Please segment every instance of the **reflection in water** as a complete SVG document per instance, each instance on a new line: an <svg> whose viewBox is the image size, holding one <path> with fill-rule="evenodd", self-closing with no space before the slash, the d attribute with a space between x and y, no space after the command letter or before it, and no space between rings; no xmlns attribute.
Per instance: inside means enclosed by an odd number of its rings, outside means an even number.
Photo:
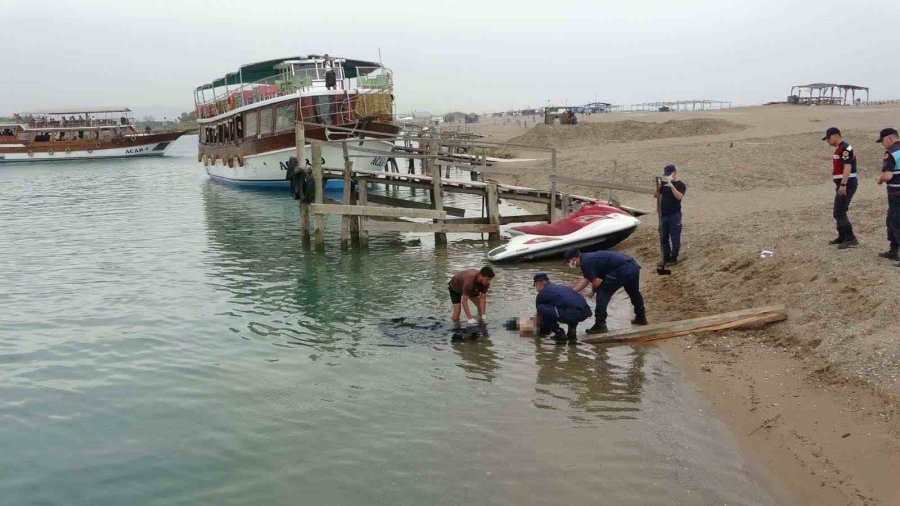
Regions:
<svg viewBox="0 0 900 506"><path fill-rule="evenodd" d="M619 347L615 348L550 344L536 339L535 361L538 367L537 379L535 389L539 396L534 402L538 408L560 409L557 401L563 400L579 415L572 415L573 419L588 421L582 414L589 414L604 419L631 419L636 416L644 376L642 371L646 349L642 347Z"/></svg>
<svg viewBox="0 0 900 506"><path fill-rule="evenodd" d="M470 379L491 382L495 380L498 367L498 357L489 338L486 336L478 339L462 341L453 341L452 347L462 360L458 365L467 372L466 377Z"/></svg>

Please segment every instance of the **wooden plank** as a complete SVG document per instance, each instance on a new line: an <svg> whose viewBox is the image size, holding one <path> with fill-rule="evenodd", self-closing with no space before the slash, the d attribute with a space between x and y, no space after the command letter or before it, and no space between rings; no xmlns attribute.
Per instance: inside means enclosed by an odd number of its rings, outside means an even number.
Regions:
<svg viewBox="0 0 900 506"><path fill-rule="evenodd" d="M778 305L731 312L704 317L665 323L642 326L612 331L601 335L585 337L580 340L586 343L611 343L644 342L681 336L693 333L732 329L753 325L757 325L786 320L787 316L784 306Z"/></svg>
<svg viewBox="0 0 900 506"><path fill-rule="evenodd" d="M365 206L359 205L313 204L310 209L313 214L328 214L385 217L401 217L435 219L447 219L446 212L427 209L396 208Z"/></svg>
<svg viewBox="0 0 900 506"><path fill-rule="evenodd" d="M536 222L546 222L550 219L548 214L529 214L524 215L500 216L499 223L502 225L515 223ZM469 218L461 218L453 219L451 223L478 223L487 224L489 222L487 217L473 217Z"/></svg>
<svg viewBox="0 0 900 506"><path fill-rule="evenodd" d="M431 209L431 204L423 202L414 201L376 194L368 194L367 198L369 202L382 205L386 205L394 207L421 209ZM466 209L461 208L444 206L444 210L448 216L454 216L461 217L465 216Z"/></svg>
<svg viewBox="0 0 900 506"><path fill-rule="evenodd" d="M484 224L455 224L452 220L448 223L414 223L398 221L377 221L367 220L366 227L368 231L395 232L434 233L484 233L499 232L498 225Z"/></svg>
<svg viewBox="0 0 900 506"><path fill-rule="evenodd" d="M555 175L550 177L551 183L556 183L588 187L613 189L651 195L655 193L654 189L623 184L607 182L594 181Z"/></svg>

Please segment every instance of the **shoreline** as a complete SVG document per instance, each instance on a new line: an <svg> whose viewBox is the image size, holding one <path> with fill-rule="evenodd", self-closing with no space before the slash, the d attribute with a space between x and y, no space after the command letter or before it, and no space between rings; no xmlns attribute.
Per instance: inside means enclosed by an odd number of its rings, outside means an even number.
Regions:
<svg viewBox="0 0 900 506"><path fill-rule="evenodd" d="M891 329L892 302L900 298L896 266L874 260L884 243L885 191L870 180L880 168L880 147L871 142L878 130L894 120L900 106L834 107L767 106L689 113L603 114L586 118L587 127L543 127L529 136L560 146L559 174L638 185L651 180L665 163L675 163L687 185L682 260L669 277L657 277L652 269L659 257L655 215L642 216L642 227L617 248L635 257L645 267L642 283L650 321L670 321L781 302L788 308L789 320L760 330L730 331L672 339L658 343L732 431L744 449L766 468L780 487L801 504L900 504L900 422L897 409L900 397L900 345ZM823 246L834 235L831 214L830 150L821 139L821 130L838 125L860 154L860 188L850 210L862 246L845 252ZM670 136L637 141L605 142L597 136L617 135L641 122L666 123L685 119L725 120L745 128L712 134ZM498 142L523 135L527 129L483 124L478 128ZM653 200L625 193L616 193L623 204L650 209ZM502 178L523 186L541 184L532 176ZM570 186L565 191L587 195L608 193ZM776 252L772 259L759 259L763 249Z"/></svg>

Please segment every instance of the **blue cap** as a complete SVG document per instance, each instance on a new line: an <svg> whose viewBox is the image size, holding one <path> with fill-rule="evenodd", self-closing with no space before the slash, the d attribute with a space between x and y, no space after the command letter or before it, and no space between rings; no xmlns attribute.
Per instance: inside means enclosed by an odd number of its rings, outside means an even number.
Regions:
<svg viewBox="0 0 900 506"><path fill-rule="evenodd" d="M564 259L564 262L567 262L573 258L574 258L580 255L580 253L578 249L572 248L566 249L563 255Z"/></svg>
<svg viewBox="0 0 900 506"><path fill-rule="evenodd" d="M540 272L542 273L538 273L533 276L533 283L535 286L538 281L545 281L549 282L550 281L548 276L546 273Z"/></svg>
<svg viewBox="0 0 900 506"><path fill-rule="evenodd" d="M840 136L841 132L838 128L834 127L831 127L826 130L825 135L822 139L823 140L827 140L831 135L835 135L836 134Z"/></svg>
<svg viewBox="0 0 900 506"><path fill-rule="evenodd" d="M667 176L671 175L676 172L676 167L671 164L664 167L664 176Z"/></svg>

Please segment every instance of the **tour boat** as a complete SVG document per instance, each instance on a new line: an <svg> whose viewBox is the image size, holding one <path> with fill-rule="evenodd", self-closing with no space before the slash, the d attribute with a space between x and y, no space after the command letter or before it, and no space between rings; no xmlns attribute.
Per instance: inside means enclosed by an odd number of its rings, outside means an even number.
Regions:
<svg viewBox="0 0 900 506"><path fill-rule="evenodd" d="M634 232L640 221L630 214L618 208L597 202L584 205L577 211L553 223L516 226L508 230L512 237L506 245L488 251L488 259L493 262L514 262L535 260L561 256L566 249L577 248L584 252L610 248L622 241Z"/></svg>
<svg viewBox="0 0 900 506"><path fill-rule="evenodd" d="M310 140L326 141L352 138L360 140L347 144L356 171L382 171L394 146L382 138L394 137L399 131L393 119L392 72L378 63L350 59L311 55L303 57L280 58L241 66L237 71L195 89L195 110L200 128L198 161L204 164L207 174L212 178L242 185L288 187L287 166L290 158L296 156L295 124L302 121L306 143L301 168L310 166ZM326 168L344 168L344 155L341 143L324 143L322 147L322 165ZM329 187L342 186L340 181L329 182Z"/></svg>
<svg viewBox="0 0 900 506"><path fill-rule="evenodd" d="M163 156L174 141L185 133L181 131L139 132L135 127L131 111L126 108L81 108L69 110L58 109L28 112L15 114L12 122L0 122L0 163L13 162L50 161Z"/></svg>

